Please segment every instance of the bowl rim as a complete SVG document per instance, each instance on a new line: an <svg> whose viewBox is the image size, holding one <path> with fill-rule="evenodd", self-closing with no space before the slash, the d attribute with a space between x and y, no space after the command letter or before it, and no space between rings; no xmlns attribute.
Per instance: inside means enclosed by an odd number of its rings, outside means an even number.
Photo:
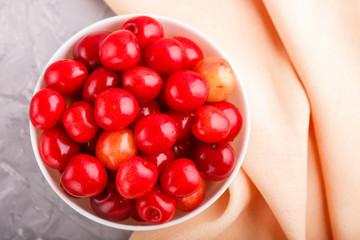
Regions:
<svg viewBox="0 0 360 240"><path fill-rule="evenodd" d="M38 148L37 138L35 133L36 129L29 119L30 138L33 151L38 165L47 182L55 193L71 208L85 217L93 221L109 227L125 230L138 231L155 230L173 226L190 219L199 214L209 207L224 193L238 173L244 159L248 146L250 135L250 111L248 98L242 81L239 73L223 50L212 40L204 34L195 28L187 24L173 18L151 14L124 14L102 19L83 28L65 41L56 51L51 57L44 67L37 81L33 94L34 96L40 89L40 87L46 68L57 59L60 54L69 49L70 42L72 42L84 36L86 32L93 28L95 28L104 24L108 24L126 20L138 16L148 16L160 21L166 21L186 29L204 39L209 43L219 52L222 57L228 61L234 72L239 86L245 108L244 114L242 114L243 122L246 122L243 146L243 149L240 153L233 171L221 188L206 203L192 211L181 217L163 224L153 225L129 225L116 222L108 221L86 211L70 200L64 193L60 191L47 170L40 156Z"/></svg>

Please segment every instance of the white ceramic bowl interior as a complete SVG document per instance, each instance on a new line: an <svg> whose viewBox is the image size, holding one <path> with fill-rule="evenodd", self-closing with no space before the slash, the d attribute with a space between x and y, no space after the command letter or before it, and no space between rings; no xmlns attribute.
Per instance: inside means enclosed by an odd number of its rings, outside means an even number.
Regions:
<svg viewBox="0 0 360 240"><path fill-rule="evenodd" d="M207 190L205 198L201 205L196 209L188 213L177 211L173 219L166 223L158 225L137 222L131 218L120 222L113 222L102 219L95 214L90 205L89 199L77 199L69 197L60 186L60 173L44 164L39 154L39 141L42 131L37 129L30 123L30 133L31 141L36 160L45 178L51 187L63 201L76 211L86 217L98 223L114 228L137 231L142 230L150 230L163 228L177 224L192 218L206 209L220 197L228 187L239 170L244 158L248 143L250 128L250 116L247 97L237 69L232 66L231 61L217 45L202 33L188 25L173 19L165 17L152 15L147 15L154 18L163 25L165 36L169 37L174 36L184 36L196 42L201 48L205 57L215 56L224 58L231 64L237 78L237 85L233 95L227 100L237 106L243 118L243 125L240 133L231 144L234 148L236 153L236 165L234 171L227 179L217 182L207 182ZM46 67L57 60L68 58L72 58L72 50L75 43L82 37L96 31L112 31L119 30L123 23L130 18L139 15L131 14L129 15L124 15L108 18L95 23L83 29L66 41L56 52L51 58L44 69L35 87L34 94L41 89L45 87L43 77Z"/></svg>

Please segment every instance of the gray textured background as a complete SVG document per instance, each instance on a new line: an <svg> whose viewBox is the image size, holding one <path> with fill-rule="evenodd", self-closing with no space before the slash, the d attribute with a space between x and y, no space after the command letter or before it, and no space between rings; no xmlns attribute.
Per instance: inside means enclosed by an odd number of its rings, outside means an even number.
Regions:
<svg viewBox="0 0 360 240"><path fill-rule="evenodd" d="M35 84L44 66L56 49L72 35L84 27L98 20L114 15L108 7L100 0L0 0L0 117L0 239L127 239L131 232L114 229L103 226L86 219L67 206L51 189L43 177L36 163L32 150L29 137L28 120L28 107Z"/></svg>

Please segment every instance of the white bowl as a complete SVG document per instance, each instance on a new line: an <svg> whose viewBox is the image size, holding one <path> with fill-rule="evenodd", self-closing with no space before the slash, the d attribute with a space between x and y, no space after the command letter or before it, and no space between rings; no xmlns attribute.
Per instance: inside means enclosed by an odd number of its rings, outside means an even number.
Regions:
<svg viewBox="0 0 360 240"><path fill-rule="evenodd" d="M187 220L197 215L206 209L220 197L228 187L239 170L244 158L248 143L250 128L250 116L247 97L242 83L237 70L231 63L231 61L215 43L203 34L190 26L176 20L166 17L151 15L147 15L154 18L162 24L166 36L183 36L189 38L198 44L201 48L205 56L215 56L224 58L231 64L235 73L237 80L237 85L235 90L229 100L238 107L243 118L243 125L240 133L231 144L234 148L236 153L236 165L234 170L230 176L226 179L218 182L208 182L207 186L205 199L199 207L190 212L185 212L177 211L174 217L168 222L163 224L155 225L137 222L131 218L120 222L113 222L102 219L95 214L90 205L89 199L77 199L69 197L60 186L60 173L44 164L39 154L39 141L42 131L37 129L30 123L30 133L31 141L36 160L43 175L51 187L63 201L76 211L86 217L98 223L111 227L120 229L137 231L142 230L151 230L169 227ZM130 18L139 15L129 14L108 18L95 23L81 30L65 42L55 53L51 58L44 69L35 87L34 94L45 87L43 78L46 67L57 60L68 58L72 58L72 50L75 43L82 37L96 31L112 31L119 30L123 23Z"/></svg>

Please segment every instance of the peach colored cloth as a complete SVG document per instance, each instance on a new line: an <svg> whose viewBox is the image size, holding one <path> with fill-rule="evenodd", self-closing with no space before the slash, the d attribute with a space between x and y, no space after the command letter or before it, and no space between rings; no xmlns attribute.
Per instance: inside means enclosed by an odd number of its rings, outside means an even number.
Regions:
<svg viewBox="0 0 360 240"><path fill-rule="evenodd" d="M233 61L242 76L250 101L252 124L250 143L242 169L228 190L215 204L198 216L184 223L166 229L146 232L135 232L130 239L287 239L355 239L360 237L360 2L356 0L335 1L317 0L294 1L272 0L257 1L245 0L224 0L220 1L198 0L185 0L179 1L157 0L148 1L142 0L105 0L116 14L145 13L168 16L192 25L207 35L220 45Z"/></svg>

